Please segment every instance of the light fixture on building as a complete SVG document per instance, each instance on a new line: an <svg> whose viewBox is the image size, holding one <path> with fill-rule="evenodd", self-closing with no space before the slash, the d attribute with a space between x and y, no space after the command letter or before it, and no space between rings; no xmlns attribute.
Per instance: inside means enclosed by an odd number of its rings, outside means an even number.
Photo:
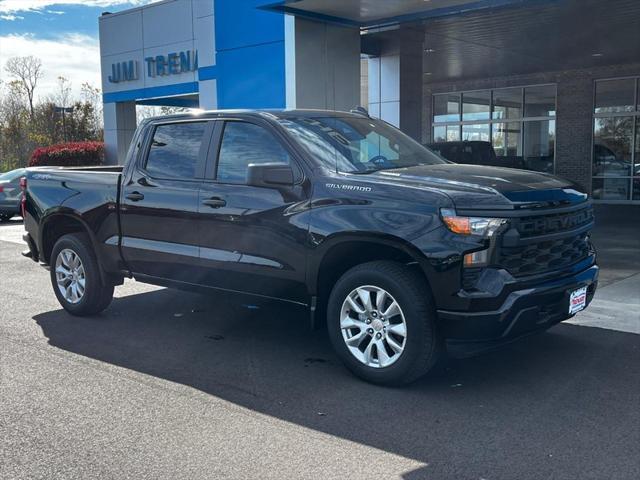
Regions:
<svg viewBox="0 0 640 480"><path fill-rule="evenodd" d="M424 53L428 54L436 52L435 51L435 49L431 48L425 48L424 51Z"/></svg>
<svg viewBox="0 0 640 480"><path fill-rule="evenodd" d="M605 55L602 53L594 53L590 56L595 57L601 57Z"/></svg>

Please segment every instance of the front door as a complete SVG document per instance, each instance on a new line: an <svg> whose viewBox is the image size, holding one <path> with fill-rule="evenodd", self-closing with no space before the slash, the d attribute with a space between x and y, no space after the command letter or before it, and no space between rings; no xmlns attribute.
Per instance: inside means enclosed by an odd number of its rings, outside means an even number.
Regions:
<svg viewBox="0 0 640 480"><path fill-rule="evenodd" d="M121 200L121 221L122 237L121 241L123 257L134 274L192 283L196 275L199 260L198 227L197 221L200 186L204 172L204 163L213 127L213 121L184 121L155 125L143 153L132 172L124 182Z"/></svg>
<svg viewBox="0 0 640 480"><path fill-rule="evenodd" d="M307 295L305 284L305 245L308 227L306 216L307 183L301 181L294 186L271 188L257 187L246 185L248 164L276 162L292 164L300 180L303 174L280 137L266 125L239 121L221 121L214 136L218 152L217 159L212 157L212 171L200 190L199 212L200 224L200 255L203 268L203 282L210 286L306 303Z"/></svg>

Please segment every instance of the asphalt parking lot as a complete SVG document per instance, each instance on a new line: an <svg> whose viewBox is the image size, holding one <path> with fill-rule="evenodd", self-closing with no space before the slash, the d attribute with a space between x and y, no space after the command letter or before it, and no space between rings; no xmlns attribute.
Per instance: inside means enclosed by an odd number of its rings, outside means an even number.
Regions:
<svg viewBox="0 0 640 480"><path fill-rule="evenodd" d="M443 372L402 389L381 388L357 381L337 361L323 332L309 332L305 311L275 305L247 303L247 299L224 296L205 296L147 286L131 281L116 289L116 298L107 312L92 318L74 318L63 312L56 301L46 271L20 255L20 222L0 225L0 476L4 478L165 478L330 479L334 478L473 479L640 479L640 335L634 331L640 317L640 243L637 223L626 232L603 224L593 237L601 239L602 291L593 302L601 311L580 313L573 324L562 324L545 333L474 358L451 360Z"/></svg>

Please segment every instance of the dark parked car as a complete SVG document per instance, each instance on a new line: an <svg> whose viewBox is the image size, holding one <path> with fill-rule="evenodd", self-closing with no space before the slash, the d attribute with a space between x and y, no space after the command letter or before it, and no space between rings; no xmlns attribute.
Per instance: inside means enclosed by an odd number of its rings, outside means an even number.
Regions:
<svg viewBox="0 0 640 480"><path fill-rule="evenodd" d="M591 201L570 182L545 174L510 169L448 163L391 126L362 114L304 110L284 111L225 111L157 118L143 122L135 133L124 167L28 170L25 194L26 255L49 266L53 289L61 305L73 315L95 315L110 304L115 286L129 276L143 282L195 290L233 292L307 306L314 324L325 321L335 350L351 371L369 381L387 384L407 383L428 372L442 355L447 344L494 344L548 328L584 309L594 295L599 271L588 235L593 225Z"/></svg>
<svg viewBox="0 0 640 480"><path fill-rule="evenodd" d="M426 146L443 157L455 163L477 165L493 166L523 169L525 165L522 157L518 156L497 156L493 147L489 141L452 141L450 142L440 142L428 144Z"/></svg>
<svg viewBox="0 0 640 480"><path fill-rule="evenodd" d="M17 215L20 215L21 190L20 185L20 178L26 173L26 169L17 169L1 174L0 175L0 221L6 221Z"/></svg>

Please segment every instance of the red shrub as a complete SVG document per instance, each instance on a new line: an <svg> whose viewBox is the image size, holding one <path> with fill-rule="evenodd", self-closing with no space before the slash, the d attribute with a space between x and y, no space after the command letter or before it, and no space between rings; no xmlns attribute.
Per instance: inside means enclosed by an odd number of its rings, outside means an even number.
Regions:
<svg viewBox="0 0 640 480"><path fill-rule="evenodd" d="M48 147L42 147L35 149L31 156L29 163L29 167L36 166L92 166L102 164L104 157L104 144L101 142L89 141L91 142L76 142L53 145Z"/></svg>

